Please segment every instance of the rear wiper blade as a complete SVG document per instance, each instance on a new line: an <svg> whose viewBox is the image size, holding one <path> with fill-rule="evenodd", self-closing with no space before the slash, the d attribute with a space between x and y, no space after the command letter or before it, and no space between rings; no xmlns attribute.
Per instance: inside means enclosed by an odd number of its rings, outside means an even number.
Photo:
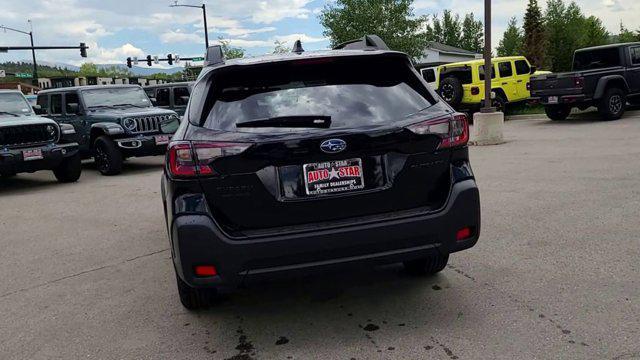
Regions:
<svg viewBox="0 0 640 360"><path fill-rule="evenodd" d="M0 111L0 114L7 115L11 115L17 117L18 117L21 115L9 112Z"/></svg>
<svg viewBox="0 0 640 360"><path fill-rule="evenodd" d="M237 123L235 127L278 127L293 128L297 127L302 128L329 128L331 124L331 116L321 115L302 115L298 116L285 116L266 118L258 119Z"/></svg>

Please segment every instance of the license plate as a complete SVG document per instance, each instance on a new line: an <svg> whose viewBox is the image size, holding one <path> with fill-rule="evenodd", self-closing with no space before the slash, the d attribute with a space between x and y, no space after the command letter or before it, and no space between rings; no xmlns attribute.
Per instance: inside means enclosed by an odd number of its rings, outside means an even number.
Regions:
<svg viewBox="0 0 640 360"><path fill-rule="evenodd" d="M549 96L548 99L548 103L551 104L557 104L558 102L558 97L556 96Z"/></svg>
<svg viewBox="0 0 640 360"><path fill-rule="evenodd" d="M316 195L337 193L362 189L365 187L363 178L362 163L361 159L356 158L354 159L340 160L307 164L303 165L303 170L305 182L306 195Z"/></svg>
<svg viewBox="0 0 640 360"><path fill-rule="evenodd" d="M155 136L155 144L158 145L164 145L168 144L170 140L170 136L166 135L158 135L160 136Z"/></svg>
<svg viewBox="0 0 640 360"><path fill-rule="evenodd" d="M32 149L30 150L26 150L22 151L23 159L25 161L38 160L43 159L42 150L40 149Z"/></svg>

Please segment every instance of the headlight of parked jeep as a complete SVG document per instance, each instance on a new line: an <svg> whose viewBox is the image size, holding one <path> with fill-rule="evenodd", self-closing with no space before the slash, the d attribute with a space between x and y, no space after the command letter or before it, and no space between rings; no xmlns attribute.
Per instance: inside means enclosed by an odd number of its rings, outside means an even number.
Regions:
<svg viewBox="0 0 640 360"><path fill-rule="evenodd" d="M68 124L60 124L60 128L62 136L63 135L71 135L76 133L75 129L72 125Z"/></svg>
<svg viewBox="0 0 640 360"><path fill-rule="evenodd" d="M135 119L131 118L126 118L122 120L122 125L126 130L131 131L135 131L137 126Z"/></svg>

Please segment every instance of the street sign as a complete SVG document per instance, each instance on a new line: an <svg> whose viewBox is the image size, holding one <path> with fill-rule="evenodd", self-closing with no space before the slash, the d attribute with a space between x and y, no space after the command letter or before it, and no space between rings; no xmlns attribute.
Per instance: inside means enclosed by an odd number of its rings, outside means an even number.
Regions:
<svg viewBox="0 0 640 360"><path fill-rule="evenodd" d="M138 65L139 61L138 62L138 57L133 57L133 64Z"/></svg>
<svg viewBox="0 0 640 360"><path fill-rule="evenodd" d="M174 55L175 59L174 61L177 65L180 61L180 56L177 54Z"/></svg>
<svg viewBox="0 0 640 360"><path fill-rule="evenodd" d="M155 64L159 64L159 58L156 54L156 56L153 56L154 62Z"/></svg>
<svg viewBox="0 0 640 360"><path fill-rule="evenodd" d="M6 77L6 71L4 70L0 70L0 78L2 78Z"/></svg>
<svg viewBox="0 0 640 360"><path fill-rule="evenodd" d="M204 61L204 57L195 57L190 60L194 61Z"/></svg>
<svg viewBox="0 0 640 360"><path fill-rule="evenodd" d="M32 74L28 73L15 73L15 77L20 78L32 78Z"/></svg>

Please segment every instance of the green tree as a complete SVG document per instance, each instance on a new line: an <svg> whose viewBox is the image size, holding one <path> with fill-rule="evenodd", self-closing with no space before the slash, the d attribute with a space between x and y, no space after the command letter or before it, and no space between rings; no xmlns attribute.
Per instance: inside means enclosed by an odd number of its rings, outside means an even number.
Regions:
<svg viewBox="0 0 640 360"><path fill-rule="evenodd" d="M475 20L473 13L465 14L465 17L462 23L462 33L460 41L460 47L464 49L478 53L482 52L484 46L484 42L483 23L479 20Z"/></svg>
<svg viewBox="0 0 640 360"><path fill-rule="evenodd" d="M523 31L524 29L524 35L522 51L524 56L536 67L541 68L545 65L546 60L545 35L544 23L541 10L538 4L537 0L529 0L526 12L524 18Z"/></svg>
<svg viewBox="0 0 640 360"><path fill-rule="evenodd" d="M80 67L79 71L79 75L84 77L91 76L97 76L99 75L99 71L97 66L93 63L87 62L89 63L83 63Z"/></svg>
<svg viewBox="0 0 640 360"><path fill-rule="evenodd" d="M600 19L594 16L590 16L584 20L584 26L583 35L581 43L581 47L585 47L602 45L608 43L610 38L610 34L603 25Z"/></svg>
<svg viewBox="0 0 640 360"><path fill-rule="evenodd" d="M273 54L282 54L289 53L291 50L285 45L287 44L281 41L277 40L274 43L274 47Z"/></svg>
<svg viewBox="0 0 640 360"><path fill-rule="evenodd" d="M620 24L620 30L616 40L621 43L627 42L631 42L640 41L640 32L636 33L634 33L623 25L622 21Z"/></svg>
<svg viewBox="0 0 640 360"><path fill-rule="evenodd" d="M454 14L449 10L444 10L443 13L442 25L443 35L443 43L450 46L461 47L461 41L462 33L460 20L458 14Z"/></svg>
<svg viewBox="0 0 640 360"><path fill-rule="evenodd" d="M245 54L245 50L241 48L237 47L231 47L230 44L229 40L226 40L221 37L218 37L219 41L222 47L222 51L224 55L225 58L228 59L243 58Z"/></svg>
<svg viewBox="0 0 640 360"><path fill-rule="evenodd" d="M545 15L546 24L547 50L551 70L555 72L571 70L573 52L583 45L584 28L586 20L579 7L575 2L571 2L567 7L562 0L549 0L547 3L547 9Z"/></svg>
<svg viewBox="0 0 640 360"><path fill-rule="evenodd" d="M521 29L518 27L516 18L512 17L509 21L508 26L501 39L497 48L497 52L498 56L510 56L521 55L524 39L524 37Z"/></svg>
<svg viewBox="0 0 640 360"><path fill-rule="evenodd" d="M329 38L332 46L370 34L379 35L391 49L404 52L415 59L421 56L428 42L424 26L424 18L414 16L412 5L413 0L337 0L326 5L319 16L320 23L325 27L323 34Z"/></svg>

